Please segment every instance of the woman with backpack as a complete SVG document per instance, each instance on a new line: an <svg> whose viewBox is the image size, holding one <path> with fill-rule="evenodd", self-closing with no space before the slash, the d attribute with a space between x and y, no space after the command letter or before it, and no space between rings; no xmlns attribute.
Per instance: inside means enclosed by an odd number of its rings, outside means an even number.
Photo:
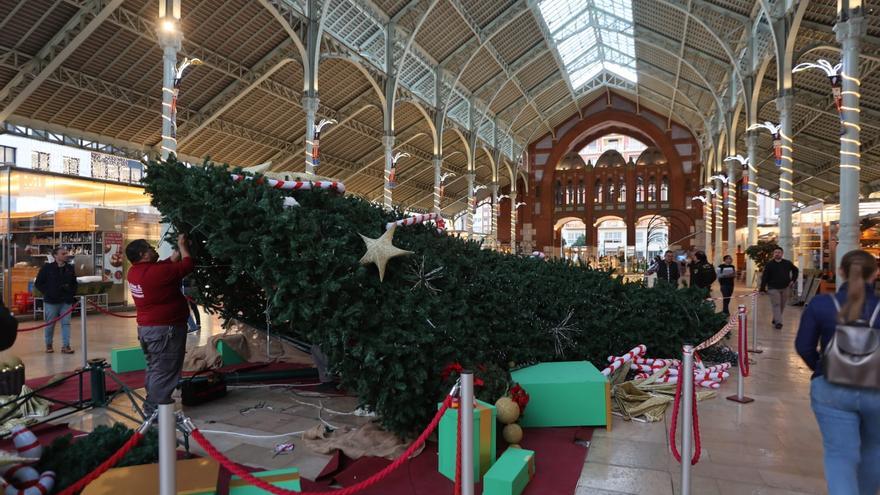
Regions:
<svg viewBox="0 0 880 495"><path fill-rule="evenodd" d="M841 260L840 277L846 280L836 294L816 296L803 311L795 344L797 352L814 373L811 382L811 404L823 438L825 474L830 495L876 495L880 489L880 384L880 339L878 315L880 304L873 287L878 274L878 262L869 252L854 250L845 254Z"/></svg>

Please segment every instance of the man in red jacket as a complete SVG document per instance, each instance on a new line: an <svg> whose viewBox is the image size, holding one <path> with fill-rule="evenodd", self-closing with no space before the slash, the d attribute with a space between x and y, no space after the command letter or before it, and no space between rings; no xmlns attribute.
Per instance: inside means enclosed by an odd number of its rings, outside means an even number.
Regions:
<svg viewBox="0 0 880 495"><path fill-rule="evenodd" d="M182 279L192 272L194 267L184 233L178 236L178 250L170 258L160 261L157 251L145 240L141 239L130 242L126 248L126 256L132 264L127 277L137 312L138 338L145 355L147 364L145 383L147 394L144 412L150 416L158 404L173 404L171 396L180 378L184 358L189 307L180 289Z"/></svg>

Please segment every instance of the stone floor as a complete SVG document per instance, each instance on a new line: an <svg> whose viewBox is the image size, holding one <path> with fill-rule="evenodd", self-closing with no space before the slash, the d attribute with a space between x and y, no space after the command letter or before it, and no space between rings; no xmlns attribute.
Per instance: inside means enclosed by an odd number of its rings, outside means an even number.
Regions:
<svg viewBox="0 0 880 495"><path fill-rule="evenodd" d="M696 495L783 494L825 494L819 433L808 403L809 372L793 351L793 340L801 309L789 306L785 316L785 327L780 331L760 327L760 346L765 352L753 356L752 376L746 380L746 394L756 401L745 406L723 399L736 391L736 374L720 389L717 398L699 403L704 457L693 469L692 493ZM650 424L627 422L615 417L612 431L596 430L576 494L583 495L633 494L656 495L679 493L679 465L672 459L668 444L669 416L665 422ZM359 424L364 418L331 414L324 409L319 419L320 406L344 413L355 407L353 399L329 399L303 391L297 395L283 389L235 388L223 402L188 410L201 428L261 435L272 435L312 428L322 419L337 426ZM284 440L212 435L211 439L233 459L271 468L298 465L307 478L316 475L326 459L299 448L294 454L272 457L272 446ZM42 330L21 335L11 352L25 360L28 378L54 374L81 366L82 359L78 318L74 318L72 341L77 355L44 354ZM89 314L89 357L108 357L110 348L137 344L134 320ZM99 411L71 422L72 427L88 430L96 424L119 420L115 414ZM203 316L203 330L189 338L188 346L202 345L211 334L222 331L217 321ZM764 297L759 298L759 321L769 322L769 301ZM254 406L263 401L267 407L242 414L242 409ZM123 397L115 404L121 409L129 409ZM61 337L56 335L56 347Z"/></svg>
<svg viewBox="0 0 880 495"><path fill-rule="evenodd" d="M741 405L724 398L736 393L736 369L715 398L699 403L700 428L703 447L702 460L692 468L692 493L696 495L782 495L826 493L823 475L821 438L809 403L809 386L810 372L793 350L793 342L801 312L799 307L787 307L784 316L785 324L782 330L771 329L768 324L771 319L769 300L764 296L758 296L759 346L765 352L752 355L751 375L745 382L745 395L756 399L752 404ZM577 495L605 495L616 494L661 495L680 493L680 466L671 456L668 439L670 423L668 414L665 422L650 424L627 422L615 417L612 431L596 430L579 485Z"/></svg>

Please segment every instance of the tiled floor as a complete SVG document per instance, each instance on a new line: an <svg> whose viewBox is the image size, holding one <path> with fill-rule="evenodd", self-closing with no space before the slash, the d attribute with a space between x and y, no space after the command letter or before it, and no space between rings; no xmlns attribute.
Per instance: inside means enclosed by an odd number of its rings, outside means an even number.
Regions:
<svg viewBox="0 0 880 495"><path fill-rule="evenodd" d="M809 371L794 352L793 341L801 311L800 307L787 307L785 314L785 327L781 330L772 330L766 323L771 320L769 301L761 295L758 306L760 347L766 352L752 355L751 376L746 379L745 392L756 401L742 406L724 398L736 392L736 369L715 398L699 403L703 455L700 462L692 468L691 493L695 495L786 494L826 494L823 476L821 439L809 403ZM663 495L680 493L680 465L673 460L668 443L669 419L669 413L665 422L650 424L627 422L615 417L612 431L596 430L579 485L577 495L607 495L614 494Z"/></svg>
<svg viewBox="0 0 880 495"><path fill-rule="evenodd" d="M760 346L766 352L753 356L752 376L746 381L746 394L754 398L754 403L742 405L723 399L736 391L736 373L719 391L717 398L699 403L704 457L693 469L692 493L696 495L783 494L825 494L819 432L808 403L809 372L793 351L793 340L801 308L790 307L786 309L785 328L780 331L760 327ZM668 445L668 416L667 421L651 424L628 422L615 418L612 432L596 430L577 491L578 495L636 494L641 495L661 495L679 493L679 465L672 459ZM319 423L316 408L296 404L292 399L316 403L317 399L280 390L236 389L220 404L189 410L201 427L257 434L274 434L309 428ZM324 465L321 456L306 455L302 447L292 456L271 457L271 449L279 440L259 440L216 435L212 439L235 460L268 467L299 466L306 477L313 476ZM28 377L49 375L76 368L82 361L78 318L74 318L72 341L77 355L43 354L42 330L23 334L10 352L21 357L26 364ZM110 348L137 344L134 320L97 315L88 315L89 357L109 357ZM120 419L115 415L98 411L73 422L72 426L82 429ZM203 331L189 338L188 346L202 345L212 333L222 331L217 321L203 316ZM261 399L273 406L273 410L259 411L243 416L239 409L253 405ZM363 418L325 415L322 419L341 424L358 424ZM354 409L353 401L343 399L324 405L340 411ZM769 321L769 302L763 296L759 300L759 321ZM272 420L283 407L289 415L281 420ZM60 330L56 330L56 347L60 342ZM127 408L122 398L116 402L123 409Z"/></svg>

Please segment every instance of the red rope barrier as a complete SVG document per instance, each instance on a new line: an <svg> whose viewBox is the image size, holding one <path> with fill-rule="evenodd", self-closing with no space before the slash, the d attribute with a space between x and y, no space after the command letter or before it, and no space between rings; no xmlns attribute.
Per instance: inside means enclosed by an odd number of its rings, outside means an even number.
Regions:
<svg viewBox="0 0 880 495"><path fill-rule="evenodd" d="M677 445L676 436L678 425L678 419L682 390L682 384L684 380L683 369L683 364L679 364L679 379L677 383L673 407L669 440L673 456L681 464L682 458ZM692 387L692 405L693 430L694 438L694 452L691 461L691 465L697 464L701 456L701 440L699 430L699 420L696 393L696 387ZM690 432L683 432L683 434L690 434Z"/></svg>
<svg viewBox="0 0 880 495"><path fill-rule="evenodd" d="M72 485L60 492L59 495L74 495L80 492L90 483L99 477L115 465L142 440L143 434L139 431L135 431L133 434L119 450L84 477Z"/></svg>
<svg viewBox="0 0 880 495"><path fill-rule="evenodd" d="M747 319L743 316L746 314L742 312L743 318L738 318L739 322L738 331L738 360L740 371L743 377L748 377L750 374L750 367L748 349L748 332Z"/></svg>
<svg viewBox="0 0 880 495"><path fill-rule="evenodd" d="M191 434L192 438L204 448L208 455L215 459L233 474L250 484L276 495L326 495L326 493L332 493L336 495L350 495L374 485L385 478L401 466L422 446L429 436L437 427L443 415L451 404L451 397L447 396L442 406L425 430L400 457L379 472L367 479L349 487L329 492L297 492L277 487L255 476L217 450L198 429L194 429Z"/></svg>
<svg viewBox="0 0 880 495"><path fill-rule="evenodd" d="M20 328L16 331L21 332L36 330L47 327L54 324L73 312L78 306L78 303L75 303L65 312L57 317L42 324L37 326L22 328Z"/></svg>
<svg viewBox="0 0 880 495"><path fill-rule="evenodd" d="M462 434L461 436L462 424L462 414L461 407L459 407L457 425L456 448L456 461L454 487L454 495L461 495L462 488L461 479L462 463L461 454ZM459 398L459 406L462 404Z"/></svg>
<svg viewBox="0 0 880 495"><path fill-rule="evenodd" d="M93 308L104 314L120 318L136 318L137 315L124 315L112 312L104 308L92 301L88 301L88 304Z"/></svg>

